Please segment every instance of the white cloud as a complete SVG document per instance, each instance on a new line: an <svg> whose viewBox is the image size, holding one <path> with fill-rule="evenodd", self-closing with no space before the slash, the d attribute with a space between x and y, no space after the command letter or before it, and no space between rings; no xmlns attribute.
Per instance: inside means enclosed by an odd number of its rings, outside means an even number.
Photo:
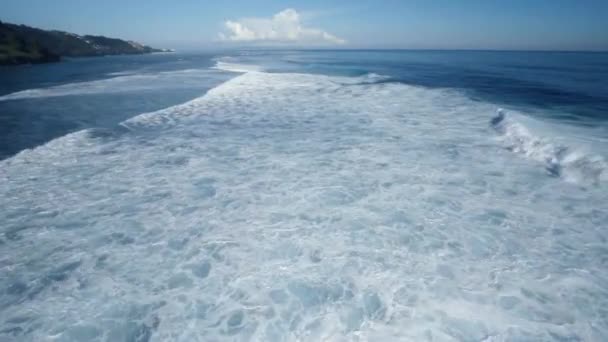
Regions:
<svg viewBox="0 0 608 342"><path fill-rule="evenodd" d="M229 20L224 23L226 29L226 33L219 33L219 37L221 41L242 42L269 42L290 43L313 44L344 44L346 41L322 30L314 28L303 27L300 14L295 9L286 9L274 15L272 18L249 18L236 21Z"/></svg>

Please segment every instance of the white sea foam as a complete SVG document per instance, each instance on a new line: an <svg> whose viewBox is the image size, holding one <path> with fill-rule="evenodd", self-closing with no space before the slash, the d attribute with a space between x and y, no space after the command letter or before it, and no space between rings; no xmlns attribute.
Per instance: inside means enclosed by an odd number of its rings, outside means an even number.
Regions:
<svg viewBox="0 0 608 342"><path fill-rule="evenodd" d="M215 69L233 72L243 73L252 72L258 72L263 70L260 66L247 64L229 62L221 60L216 62Z"/></svg>
<svg viewBox="0 0 608 342"><path fill-rule="evenodd" d="M608 164L602 156L586 151L580 146L557 141L552 141L551 137L543 137L533 134L528 127L521 122L526 119L529 123L532 119L519 116L519 120L511 115L507 115L506 111L499 109L496 116L491 120L491 124L501 136L506 147L510 150L543 163L550 174L556 176L560 176L567 180L579 183L596 183L608 180Z"/></svg>
<svg viewBox="0 0 608 342"><path fill-rule="evenodd" d="M0 101L66 96L111 93L122 93L132 91L151 90L169 87L187 87L203 83L209 79L217 76L217 71L206 69L185 69L187 70L168 71L148 73L127 73L113 77L105 79L90 81L70 83L46 88L29 89L1 96Z"/></svg>
<svg viewBox="0 0 608 342"><path fill-rule="evenodd" d="M346 77L250 72L236 77L193 101L125 121L128 133L103 135L89 130L75 133L0 162L0 220L3 224L0 245L0 306L1 338L23 341L144 340L372 341L389 340L432 341L521 341L570 340L602 341L608 339L604 309L608 304L608 276L606 272L606 192L599 186L586 189L547 175L534 159L522 158L504 149L487 123L494 106L472 101L451 90L432 90L392 83L362 84Z"/></svg>
<svg viewBox="0 0 608 342"><path fill-rule="evenodd" d="M113 72L106 74L109 76L124 76L131 75L139 73L138 72L134 70L129 70L131 71L127 71Z"/></svg>

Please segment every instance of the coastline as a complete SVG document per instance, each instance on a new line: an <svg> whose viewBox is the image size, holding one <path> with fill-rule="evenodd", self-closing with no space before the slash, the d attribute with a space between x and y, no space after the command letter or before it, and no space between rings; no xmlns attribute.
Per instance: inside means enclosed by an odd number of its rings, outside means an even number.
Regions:
<svg viewBox="0 0 608 342"><path fill-rule="evenodd" d="M39 64L59 62L65 57L85 57L119 55L136 55L163 52L173 52L173 49L158 49L134 41L93 35L80 35L68 32L48 30L2 22L0 20L0 66L7 66L29 64Z"/></svg>

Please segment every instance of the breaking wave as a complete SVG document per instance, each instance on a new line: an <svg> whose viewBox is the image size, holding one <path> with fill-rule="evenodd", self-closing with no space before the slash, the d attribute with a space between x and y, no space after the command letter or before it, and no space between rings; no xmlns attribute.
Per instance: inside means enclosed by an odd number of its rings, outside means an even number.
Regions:
<svg viewBox="0 0 608 342"><path fill-rule="evenodd" d="M552 141L548 138L536 136L526 126L510 115L504 109L498 109L495 117L491 119L490 124L500 135L506 148L515 153L521 154L544 164L547 171L550 175L563 177L567 180L584 183L596 183L606 180L608 165L605 159L601 156L586 152L582 148Z"/></svg>
<svg viewBox="0 0 608 342"><path fill-rule="evenodd" d="M258 72L263 70L260 66L248 64L237 63L220 60L216 62L215 69L233 72L241 73L254 72Z"/></svg>
<svg viewBox="0 0 608 342"><path fill-rule="evenodd" d="M122 93L132 91L153 90L164 89L168 87L179 88L184 88L209 83L209 79L212 79L218 76L216 71L207 69L185 69L187 70L168 71L149 73L137 73L127 72L110 74L110 78L92 81L70 83L44 88L28 89L0 96L0 101L30 99L52 97L95 94Z"/></svg>

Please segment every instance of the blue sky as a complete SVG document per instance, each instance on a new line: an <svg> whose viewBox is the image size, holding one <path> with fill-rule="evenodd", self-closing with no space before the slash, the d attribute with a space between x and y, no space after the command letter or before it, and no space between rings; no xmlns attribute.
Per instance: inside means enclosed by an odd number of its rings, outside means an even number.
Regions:
<svg viewBox="0 0 608 342"><path fill-rule="evenodd" d="M384 0L357 0L345 1L323 0L278 1L270 0L255 1L161 0L106 0L102 1L56 0L3 0L0 20L85 34L98 34L134 40L160 47L173 47L181 49L203 49L221 46L276 45L303 46L333 46L347 48L477 49L604 50L608 50L608 0L426 0Z"/></svg>

